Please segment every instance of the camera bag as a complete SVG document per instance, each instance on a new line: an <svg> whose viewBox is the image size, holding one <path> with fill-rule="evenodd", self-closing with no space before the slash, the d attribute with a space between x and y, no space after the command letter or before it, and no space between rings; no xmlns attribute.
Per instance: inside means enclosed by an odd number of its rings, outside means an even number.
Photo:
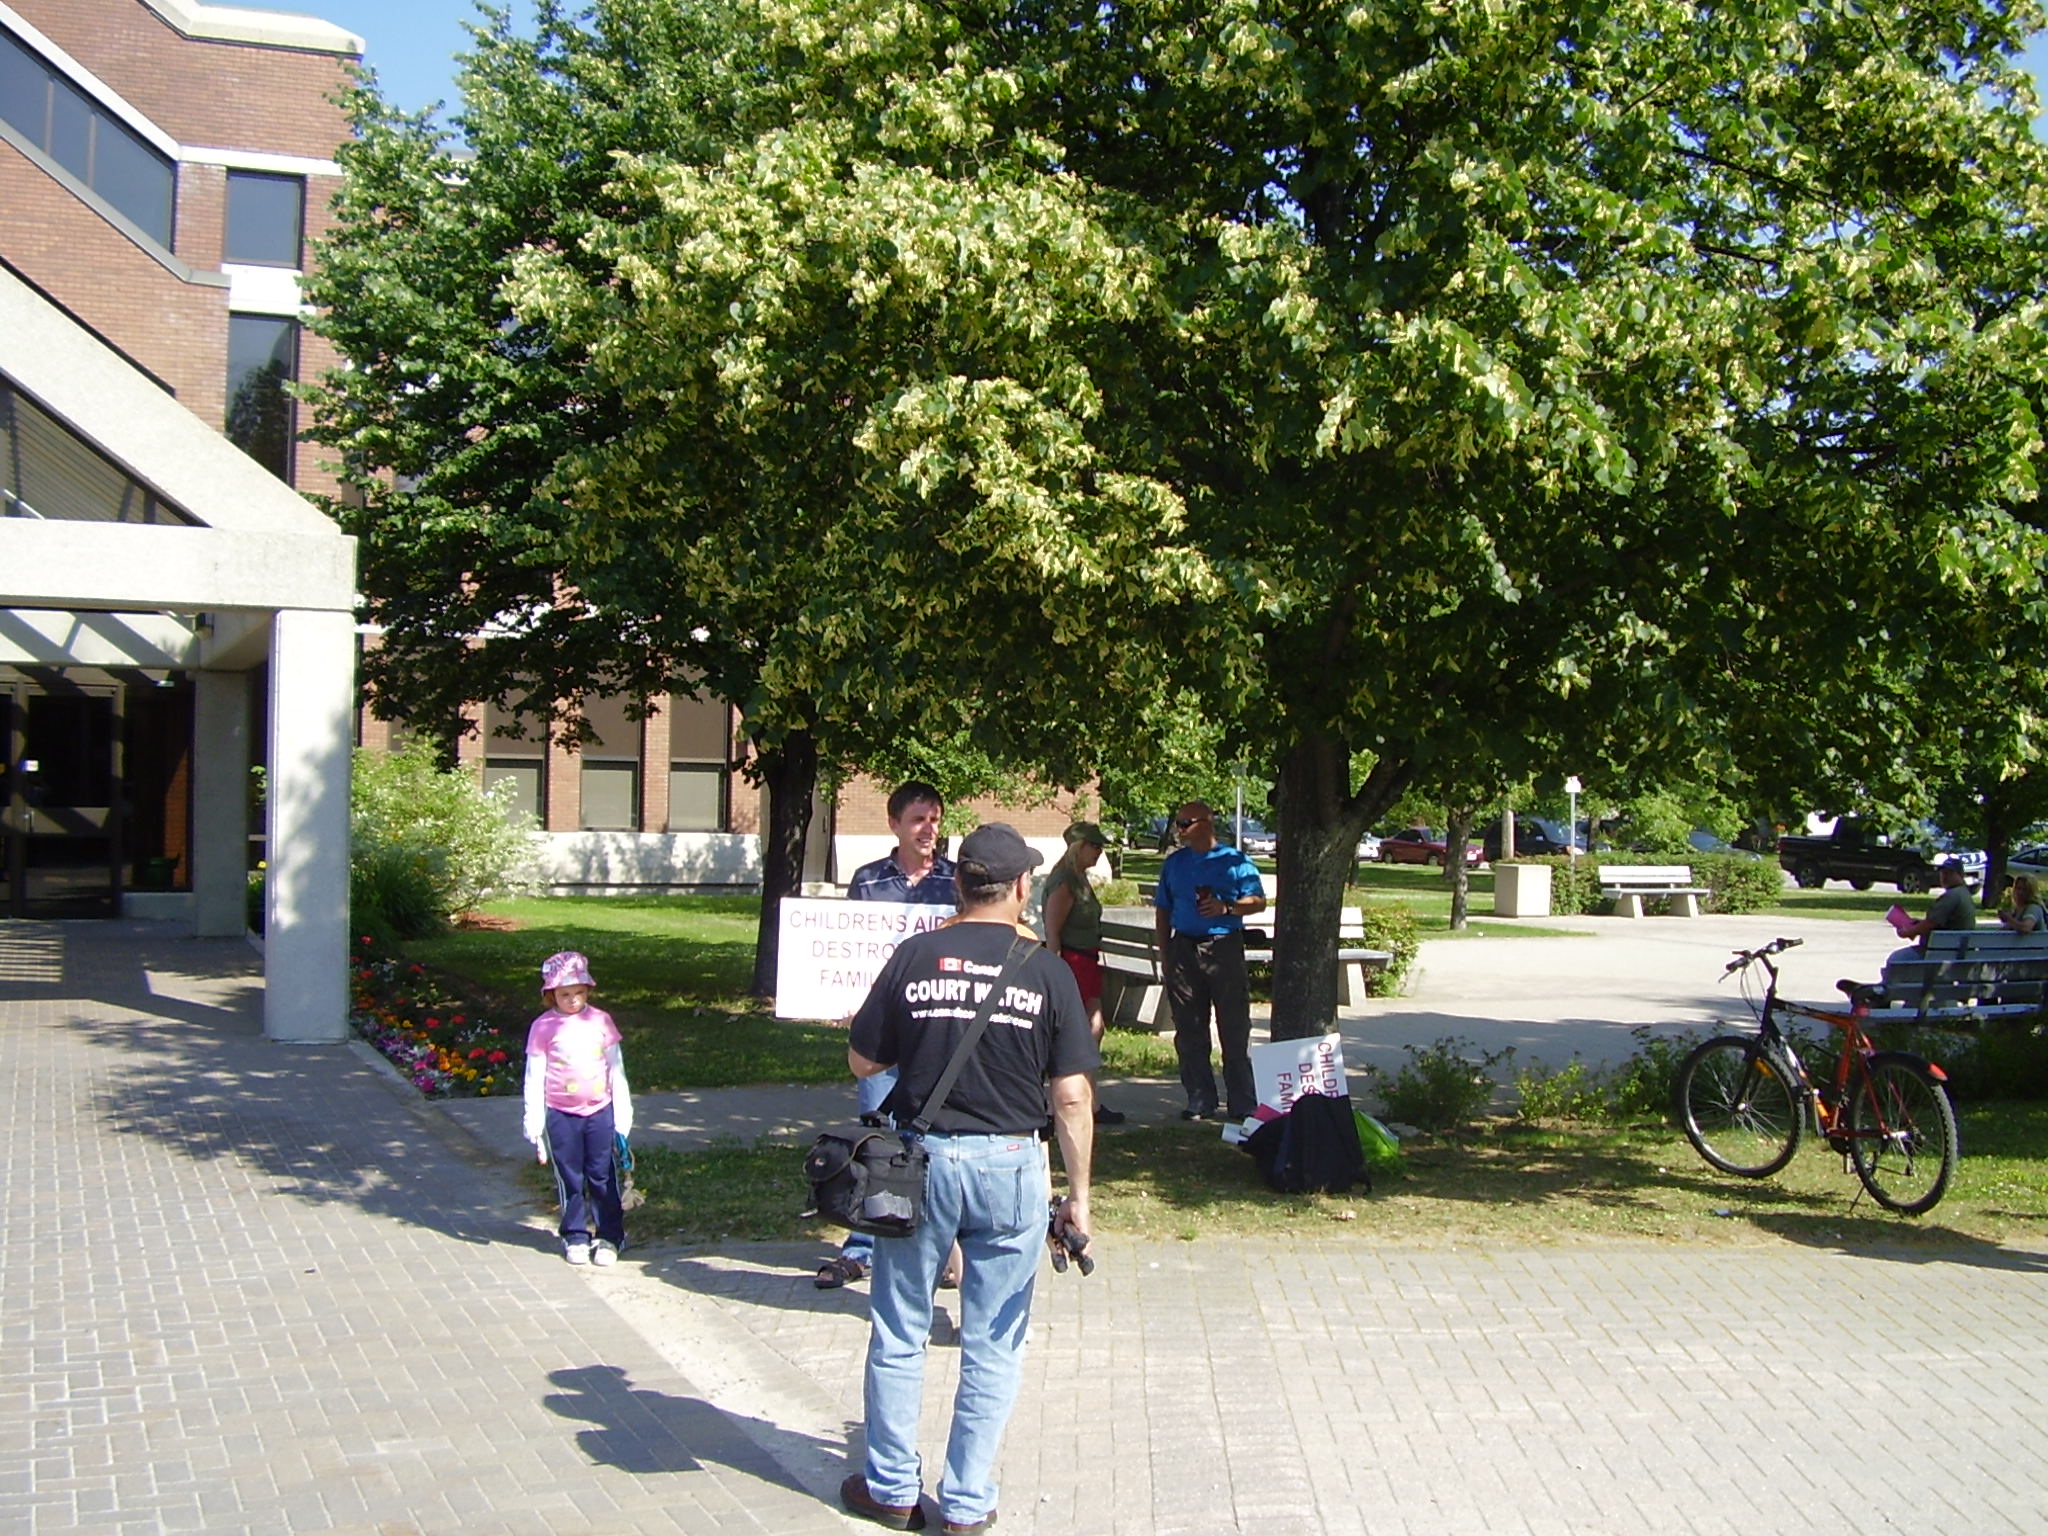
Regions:
<svg viewBox="0 0 2048 1536"><path fill-rule="evenodd" d="M998 1000L1030 950L1013 943L1010 954L917 1118L905 1132L861 1127L848 1132L818 1134L804 1158L804 1175L811 1188L813 1214L833 1224L878 1237L899 1237L913 1232L922 1221L928 1155L919 1138L943 1104L989 1024Z"/></svg>

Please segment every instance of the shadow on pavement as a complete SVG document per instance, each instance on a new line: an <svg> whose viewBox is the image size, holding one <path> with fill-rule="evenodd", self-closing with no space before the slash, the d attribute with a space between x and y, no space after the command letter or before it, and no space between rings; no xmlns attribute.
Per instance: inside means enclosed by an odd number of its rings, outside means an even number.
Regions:
<svg viewBox="0 0 2048 1536"><path fill-rule="evenodd" d="M760 1418L724 1411L701 1399L634 1387L626 1370L609 1364L555 1370L547 1379L563 1390L543 1396L543 1406L565 1419L585 1421L595 1426L575 1433L578 1446L591 1461L637 1475L684 1473L702 1470L707 1460L769 1479L800 1493L808 1491L785 1470L797 1454L843 1456L844 1445L783 1429ZM763 1466L761 1450L773 1457L773 1469Z"/></svg>
<svg viewBox="0 0 2048 1536"><path fill-rule="evenodd" d="M347 1046L280 1045L261 1034L262 983L254 955L240 942L166 938L155 924L37 925L42 933L7 932L0 1000L47 999L58 1004L61 1025L100 1050L87 1093L91 1110L114 1133L146 1137L197 1163L240 1162L271 1192L311 1202L343 1202L471 1244L548 1245L547 1236L521 1227L509 1213L524 1199L506 1168L446 1136L411 1090L390 1081Z"/></svg>

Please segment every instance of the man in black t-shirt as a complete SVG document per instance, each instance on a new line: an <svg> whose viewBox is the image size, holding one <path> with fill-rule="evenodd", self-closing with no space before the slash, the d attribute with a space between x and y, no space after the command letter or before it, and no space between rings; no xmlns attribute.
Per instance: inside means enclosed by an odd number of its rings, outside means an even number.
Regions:
<svg viewBox="0 0 2048 1536"><path fill-rule="evenodd" d="M1070 968L1017 928L1040 857L1009 825L990 822L963 839L956 870L963 914L955 925L909 938L895 950L851 1024L849 1062L858 1077L898 1067L899 1124L916 1120L991 988L998 989L990 1023L923 1139L930 1158L924 1220L911 1236L877 1241L870 1299L871 1335L865 1372L866 1462L840 1486L842 1502L855 1514L901 1530L922 1524L918 1423L935 1279L956 1238L966 1255L959 1330L961 1378L937 1497L948 1526L979 1531L993 1522L996 1508L995 1462L1019 1384L1033 1285L1045 1242L1049 1178L1037 1134L1045 1118L1047 1080L1068 1188L1057 1219L1071 1233L1088 1236L1094 1073L1100 1057Z"/></svg>

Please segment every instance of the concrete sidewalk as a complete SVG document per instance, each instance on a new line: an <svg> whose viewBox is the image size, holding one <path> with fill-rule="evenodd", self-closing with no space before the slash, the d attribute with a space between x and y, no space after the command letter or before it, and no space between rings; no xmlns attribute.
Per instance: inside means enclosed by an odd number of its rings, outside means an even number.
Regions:
<svg viewBox="0 0 2048 1536"><path fill-rule="evenodd" d="M813 1290L808 1245L633 1251L613 1272L570 1270L504 1157L462 1131L473 1105L426 1105L353 1050L274 1047L259 1036L248 952L109 924L0 925L0 1092L8 1096L7 1187L26 1219L0 1248L0 1530L479 1533L853 1530L830 1500L857 1440L865 1294ZM1733 1225L1670 1244L1571 1243L1502 1251L1357 1240L1365 1221L1282 1243L1101 1241L1094 1276L1042 1274L1026 1388L1005 1449L1001 1530L1023 1533L1589 1533L1793 1531L1819 1520L1927 1532L2029 1532L2048 1526L2048 1256L1985 1244L1873 1247L1845 1184L1843 1240L1810 1249ZM1557 974L1574 979L1612 940L1486 941L1484 965L1431 953L1414 997L1345 1020L1361 1051L1454 1017L1559 1041L1558 1025L1619 1028L1620 1001L1483 1008L1475 972L1514 972L1532 997L1547 961L1522 944L1567 946ZM1666 1017L1733 945L1706 920L1611 938L1669 973L1640 1023ZM731 1133L773 1100L703 1094L662 1108L678 1138ZM935 1462L956 1361L942 1322L927 1384L926 1453ZM1802 994L1826 995L1832 968L1801 959ZM1385 1235L1398 1189L1369 1214Z"/></svg>

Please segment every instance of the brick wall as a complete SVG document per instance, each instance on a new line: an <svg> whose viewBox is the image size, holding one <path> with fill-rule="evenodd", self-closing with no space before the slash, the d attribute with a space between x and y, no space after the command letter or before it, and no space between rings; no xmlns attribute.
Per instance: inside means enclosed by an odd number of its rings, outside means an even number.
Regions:
<svg viewBox="0 0 2048 1536"><path fill-rule="evenodd" d="M198 417L218 429L225 412L227 289L186 283L138 247L9 144L0 141L0 241L10 262L35 284L172 388L180 401Z"/></svg>
<svg viewBox="0 0 2048 1536"><path fill-rule="evenodd" d="M342 57L318 51L186 38L138 0L11 0L14 9L161 129L185 146L265 151L326 159L348 133L342 111L325 98L348 83Z"/></svg>
<svg viewBox="0 0 2048 1536"><path fill-rule="evenodd" d="M346 58L328 52L186 38L137 0L12 0L17 12L180 145L331 160L349 130L344 114L326 97L346 83ZM188 410L218 430L225 425L228 293L224 287L184 282L11 146L0 144L0 247L16 266L60 303L168 384ZM199 271L218 272L223 256L227 171L218 165L185 160L179 165L173 250L180 261ZM335 495L340 489L328 452L304 442L296 449L294 487L311 495ZM339 177L307 177L307 254L332 221L329 208ZM299 377L312 382L337 363L333 349L318 337L301 334Z"/></svg>

